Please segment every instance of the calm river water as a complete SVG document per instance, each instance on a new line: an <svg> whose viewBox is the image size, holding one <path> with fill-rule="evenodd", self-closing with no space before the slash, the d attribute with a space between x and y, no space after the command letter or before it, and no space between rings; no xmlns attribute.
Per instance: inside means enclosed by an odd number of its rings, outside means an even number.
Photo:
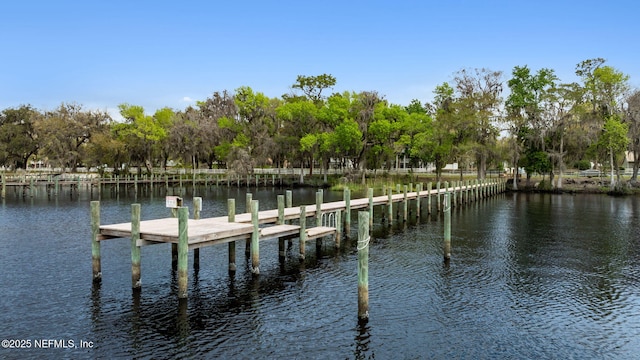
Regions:
<svg viewBox="0 0 640 360"><path fill-rule="evenodd" d="M448 267L442 263L443 220L423 213L422 219L388 229L380 220L381 209L377 208L369 261L370 320L365 326L357 323L357 257L355 240L347 240L339 251L333 250L333 241L325 241L319 253L313 243L308 245L306 262L299 264L296 240L282 265L278 262L277 241L261 242L261 275L252 279L242 244L238 244L238 272L231 278L227 272L227 245L201 249L200 271L189 270L189 296L186 303L178 302L176 276L171 270L170 245L142 247L142 291L135 295L130 288L130 246L127 238L102 243L102 284L92 286L89 207L90 194L20 197L9 191L0 208L0 338L4 339L0 359L83 358L365 359L533 358L558 359L623 359L640 358L640 198L579 195L504 194L452 210L452 259ZM130 203L141 202L143 220L168 216L162 196L134 198L107 194L101 200L102 224L130 221ZM235 196L238 210L243 210L246 189L212 188L197 195L204 197L203 217L226 215L226 199ZM276 208L276 195L284 192L279 188L250 189L262 209ZM293 205L315 203L314 189L301 189L293 191ZM341 193L325 192L325 201L341 199ZM356 231L357 215L354 211L353 235ZM30 347L22 349L9 348L5 345Z"/></svg>

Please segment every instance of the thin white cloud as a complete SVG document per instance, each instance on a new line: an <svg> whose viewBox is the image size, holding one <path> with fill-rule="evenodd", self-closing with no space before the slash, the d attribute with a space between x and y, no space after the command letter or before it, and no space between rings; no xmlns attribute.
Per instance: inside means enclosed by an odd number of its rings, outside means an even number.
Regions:
<svg viewBox="0 0 640 360"><path fill-rule="evenodd" d="M126 122L125 121L124 117L120 114L119 108L113 108L107 107L106 110L111 116L111 117L114 121L122 123L122 122Z"/></svg>
<svg viewBox="0 0 640 360"><path fill-rule="evenodd" d="M188 96L184 96L186 97L183 97L182 101L184 102L191 103L196 101L194 100Z"/></svg>

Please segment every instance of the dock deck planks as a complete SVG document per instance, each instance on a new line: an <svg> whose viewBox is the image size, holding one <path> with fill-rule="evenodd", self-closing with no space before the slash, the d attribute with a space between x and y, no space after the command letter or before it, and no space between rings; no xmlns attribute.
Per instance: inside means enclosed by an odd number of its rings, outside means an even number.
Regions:
<svg viewBox="0 0 640 360"><path fill-rule="evenodd" d="M188 241L190 245L200 243L210 245L250 237L253 228L251 222L251 213L236 214L235 222L229 224L227 216L215 217L197 220L188 219ZM162 219L148 220L140 222L141 245L163 242L178 243L178 218L162 218ZM127 238L131 236L131 222L100 226L100 240L115 238ZM293 225L277 225L275 226L261 228L262 239L293 235L296 230ZM275 224L278 219L278 209L259 211L258 216L258 224ZM321 204L321 212L346 211L346 201L336 201ZM366 208L370 205L368 198L350 199L350 210ZM283 209L285 220L300 219L300 206ZM388 196L373 196L372 201L374 206L384 205L388 204ZM327 235L333 233L327 229L336 229L332 228L309 230L308 234L318 237L320 233L327 232ZM305 212L307 217L312 217L316 215L316 208L314 204L306 206ZM405 193L397 193L392 195L392 202L401 202L405 200ZM406 192L406 201L418 199L418 191ZM420 197L439 194L437 189L420 191ZM447 189L440 189L440 195L447 191L460 190L464 187L451 187ZM471 185L470 188L477 187L481 185Z"/></svg>
<svg viewBox="0 0 640 360"><path fill-rule="evenodd" d="M405 192L368 198L352 199L348 209L345 201L322 203L322 198L316 195L318 203L304 207L305 211L301 213L302 206L284 208L282 198L278 198L279 209L257 211L257 202L251 204L254 218L251 213L235 214L234 204L228 216L199 219L188 219L188 208L183 207L176 209L180 220L174 217L143 221L135 220L140 236L131 247L132 273L132 288L140 288L140 246L164 243L172 243L172 268L178 272L178 297L182 299L187 297L188 275L188 250L229 242L229 273L236 272L236 250L235 241L246 240L246 252L251 254L251 272L255 275L260 274L259 240L279 238L279 255L282 260L285 256L284 239L300 236L300 260L305 260L304 241L334 235L336 247L340 246L342 222L341 210L349 213L345 220L345 224L350 224L350 210L367 209L372 216L374 206L384 205L388 206L395 202L404 202L403 222L407 220L407 206L410 201L433 195L439 196L450 191L456 191L475 189L475 195L471 195L472 201L497 193L497 182L482 184L475 184L468 186L449 187L407 192L405 185ZM102 278L100 260L100 242L112 238L132 238L132 222L106 225L100 225L99 201L91 201L92 255L92 267L94 283ZM316 226L305 229L307 217L317 217ZM139 204L132 204L132 215L139 219ZM282 224L282 220L292 220L301 219L300 225ZM363 224L359 224L358 235L368 236L368 227L364 224L366 232L361 230ZM194 251L194 270L199 264L199 251ZM388 207L390 226L393 207ZM336 227L326 226L333 218ZM179 228L186 229L186 234L179 235ZM372 226L369 216L362 216ZM331 215L324 218L325 214L336 213L334 219ZM478 190L484 187L483 193L479 195ZM229 217L234 217L233 223L228 221ZM420 215L418 202L416 214ZM259 224L270 224L260 228ZM504 191L504 182L500 189Z"/></svg>

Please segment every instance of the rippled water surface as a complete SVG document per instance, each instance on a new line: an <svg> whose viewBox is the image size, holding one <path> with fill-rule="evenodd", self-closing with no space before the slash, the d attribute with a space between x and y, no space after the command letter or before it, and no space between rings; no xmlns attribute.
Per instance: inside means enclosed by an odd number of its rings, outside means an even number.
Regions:
<svg viewBox="0 0 640 360"><path fill-rule="evenodd" d="M188 301L178 302L176 276L171 269L170 245L142 247L142 292L131 291L130 248L128 238L102 242L102 283L92 286L89 211L90 194L20 197L10 192L0 208L0 339L31 340L31 349L0 349L0 358L252 358L356 359L541 358L638 359L640 346L640 198L626 197L515 194L501 195L452 210L452 260L446 267L442 259L443 219L423 213L422 218L388 228L381 220L382 209L377 207L369 260L370 322L360 326L357 320L357 257L355 240L346 240L338 251L328 239L318 249L313 241L307 245L307 260L299 263L297 238L287 253L286 261L279 264L276 240L260 243L260 277L252 278L242 242L237 245L238 272L230 277L227 270L227 244L201 249L199 271L193 269L190 255ZM130 221L130 203L141 202L143 220L167 216L163 197L115 198L108 194L101 199L102 224ZM236 197L239 212L244 209L245 189L213 188L198 195L205 197L202 217L226 215L226 198ZM283 189L250 189L262 209L276 208L276 197ZM73 340L72 348L33 349L36 339ZM294 190L294 205L315 202L314 190ZM325 201L341 199L341 193L325 192ZM79 349L80 340L92 342L93 348ZM357 217L354 211L352 231L355 235Z"/></svg>

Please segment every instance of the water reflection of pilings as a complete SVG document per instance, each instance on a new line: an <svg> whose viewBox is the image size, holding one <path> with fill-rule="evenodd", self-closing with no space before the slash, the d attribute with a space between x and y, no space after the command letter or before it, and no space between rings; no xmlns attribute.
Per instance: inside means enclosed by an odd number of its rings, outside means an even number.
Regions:
<svg viewBox="0 0 640 360"><path fill-rule="evenodd" d="M190 327L188 313L188 300L185 298L178 298L178 308L176 320L176 327L178 336L179 346L182 347L186 347L188 344L190 332Z"/></svg>
<svg viewBox="0 0 640 360"><path fill-rule="evenodd" d="M92 322L96 322L99 319L101 311L101 282L99 281L92 282L91 299L91 306Z"/></svg>
<svg viewBox="0 0 640 360"><path fill-rule="evenodd" d="M370 327L367 322L360 322L357 327L357 333L355 337L355 343L354 358L359 360L364 359L371 359L375 358L375 354L373 352L369 354L370 349L369 348L371 334L370 331Z"/></svg>
<svg viewBox="0 0 640 360"><path fill-rule="evenodd" d="M131 322L131 326L132 342L135 346L141 342L140 335L141 330L142 326L141 315L141 293L140 288L135 288L132 294L132 301Z"/></svg>

